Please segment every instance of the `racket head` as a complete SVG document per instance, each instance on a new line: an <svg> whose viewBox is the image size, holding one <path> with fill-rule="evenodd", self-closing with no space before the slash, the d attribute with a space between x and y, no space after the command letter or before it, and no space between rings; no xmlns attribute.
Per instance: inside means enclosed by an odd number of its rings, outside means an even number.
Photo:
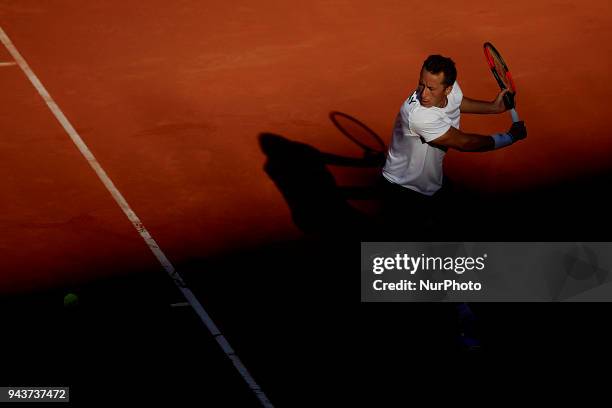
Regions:
<svg viewBox="0 0 612 408"><path fill-rule="evenodd" d="M386 145L379 135L377 134L365 124L348 114L336 111L332 111L329 115L331 120L338 130L350 140L361 148L367 153L384 153L387 149Z"/></svg>
<svg viewBox="0 0 612 408"><path fill-rule="evenodd" d="M514 99L516 92L516 88L509 69L503 58L497 49L490 42L486 42L483 47L485 56L490 69L499 86L502 90L507 89L511 91L504 95L504 102L507 109L512 109L515 105Z"/></svg>

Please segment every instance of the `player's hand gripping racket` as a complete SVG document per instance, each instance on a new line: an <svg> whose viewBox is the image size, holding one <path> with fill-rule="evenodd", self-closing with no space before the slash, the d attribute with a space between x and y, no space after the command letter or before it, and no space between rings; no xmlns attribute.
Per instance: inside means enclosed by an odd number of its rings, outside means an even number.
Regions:
<svg viewBox="0 0 612 408"><path fill-rule="evenodd" d="M508 89L510 91L505 94L503 98L506 109L510 110L511 117L513 122L519 122L519 116L515 109L515 102L516 88L509 70L501 55L497 50L489 41L484 44L484 52L489 66L498 84L502 90Z"/></svg>

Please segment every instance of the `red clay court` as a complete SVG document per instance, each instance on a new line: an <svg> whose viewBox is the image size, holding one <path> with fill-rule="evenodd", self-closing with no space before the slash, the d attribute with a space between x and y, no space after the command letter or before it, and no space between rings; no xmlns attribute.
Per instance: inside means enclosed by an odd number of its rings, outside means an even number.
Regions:
<svg viewBox="0 0 612 408"><path fill-rule="evenodd" d="M270 173L270 157L262 146L261 134L274 134L298 148L360 160L364 151L342 134L330 119L330 112L339 112L369 127L388 144L395 114L416 85L421 65L428 54L439 53L455 59L464 95L489 101L499 92L482 55L482 42L491 40L505 56L517 86L517 108L530 133L526 141L510 149L482 154L448 153L445 170L459 194L485 206L508 200L518 206L533 205L541 217L521 212L506 224L515 240L534 240L520 233L540 233L536 239L565 239L556 232L591 234L590 239L600 240L610 222L593 214L609 205L604 193L611 170L608 99L612 86L603 73L612 62L612 18L607 1L579 4L570 1L450 2L351 1L278 2L114 1L103 2L0 0L0 26L174 267L188 278L193 290L272 401L277 406L295 406L295 398L318 398L322 383L302 396L304 384L287 380L313 364L326 365L330 358L313 350L341 349L349 326L337 317L355 307L356 298L338 290L354 272L359 250L341 252L355 257L328 261L333 252L308 235L309 217L298 221L292 197ZM170 308L170 304L184 301L162 267L6 47L0 47L0 174L4 198L0 208L0 255L3 260L0 289L5 300L37 304L69 326L77 321L89 330L80 343L97 350L100 336L127 356L146 338L165 334L149 311L159 312L166 327L176 331L170 349L187 347L179 337L188 337L193 356L189 360L210 382L202 384L197 376L187 376L184 363L168 356L159 358L219 398L243 398L254 406L258 403L209 334L185 308ZM327 164L318 169L338 186L368 187L377 179L378 167ZM511 120L505 115L462 117L462 130L488 134L507 129ZM80 291L84 315L65 317L60 300L68 290ZM375 203L348 196L347 208L367 214L376 208ZM480 240L508 239L482 222ZM137 375L152 356L136 353L133 371ZM340 272L323 288L315 271ZM117 328L134 330L132 341L114 338ZM55 378L53 370L39 362L33 366L47 378ZM449 237L465 241L472 230L460 229ZM341 373L347 366L331 362L326 374ZM345 242L358 248L359 236ZM94 362L104 365L106 358L97 356ZM28 339L31 347L46 347ZM4 308L7 317L18 311ZM25 335L13 341L21 346Z"/></svg>

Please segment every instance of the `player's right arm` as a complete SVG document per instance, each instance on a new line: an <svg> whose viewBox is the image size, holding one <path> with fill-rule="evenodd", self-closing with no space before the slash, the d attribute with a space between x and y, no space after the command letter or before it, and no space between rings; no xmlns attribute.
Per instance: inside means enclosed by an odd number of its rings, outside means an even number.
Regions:
<svg viewBox="0 0 612 408"><path fill-rule="evenodd" d="M503 98L506 93L511 92L507 89L503 89L497 96L493 101L489 102L482 101L470 98L463 96L461 102L460 109L461 113L489 114L504 113L507 109L504 103Z"/></svg>
<svg viewBox="0 0 612 408"><path fill-rule="evenodd" d="M461 151L470 152L482 152L497 149L508 145L525 138L527 134L523 121L514 123L508 132L495 134L490 136L463 132L451 126L447 132L428 143L434 146L450 148Z"/></svg>

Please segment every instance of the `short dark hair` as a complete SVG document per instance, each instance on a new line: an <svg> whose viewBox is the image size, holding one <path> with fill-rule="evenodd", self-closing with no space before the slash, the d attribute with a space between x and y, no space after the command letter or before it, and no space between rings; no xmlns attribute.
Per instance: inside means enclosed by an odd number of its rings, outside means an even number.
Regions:
<svg viewBox="0 0 612 408"><path fill-rule="evenodd" d="M439 55L431 55L423 62L423 68L429 72L433 74L438 74L443 71L444 77L443 84L447 87L453 85L457 77L457 73L456 69L455 64L450 58Z"/></svg>

